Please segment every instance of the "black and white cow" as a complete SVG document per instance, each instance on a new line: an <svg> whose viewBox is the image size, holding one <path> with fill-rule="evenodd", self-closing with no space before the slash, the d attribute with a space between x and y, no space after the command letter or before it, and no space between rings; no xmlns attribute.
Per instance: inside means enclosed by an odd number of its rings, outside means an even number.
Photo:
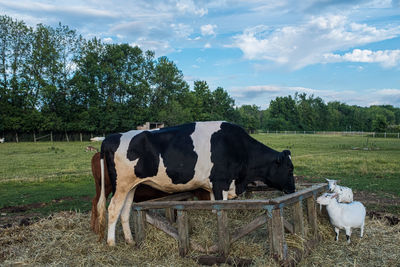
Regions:
<svg viewBox="0 0 400 267"><path fill-rule="evenodd" d="M126 242L132 243L133 241L129 225L129 216L135 189L138 185L142 183L168 193L191 190L201 188L210 192L211 199L220 200L230 199L245 191L247 184L257 180L287 193L293 193L295 189L292 164L289 151L278 152L262 144L251 137L239 126L230 123L220 122L199 122L164 128L154 131L130 131L125 133L109 135L103 142L101 148L101 157L106 159L107 167L114 194L111 200L108 210L108 234L107 243L111 246L115 245L115 226L120 214ZM102 192L98 205L99 221L105 229L105 219L104 173L102 166Z"/></svg>

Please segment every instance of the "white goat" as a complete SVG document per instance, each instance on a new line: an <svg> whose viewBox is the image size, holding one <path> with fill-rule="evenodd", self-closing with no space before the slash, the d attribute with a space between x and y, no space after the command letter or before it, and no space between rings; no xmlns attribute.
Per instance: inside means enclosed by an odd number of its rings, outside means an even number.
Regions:
<svg viewBox="0 0 400 267"><path fill-rule="evenodd" d="M326 207L331 223L334 227L336 235L335 240L338 241L340 229L345 229L346 233L347 242L350 243L351 228L361 228L360 237L364 236L363 235L364 225L366 210L364 206L361 202L355 201L351 203L339 203L336 197L339 195L336 193L325 193L317 198L317 202L321 205L326 205Z"/></svg>
<svg viewBox="0 0 400 267"><path fill-rule="evenodd" d="M5 138L0 138L0 143L4 143L5 142Z"/></svg>
<svg viewBox="0 0 400 267"><path fill-rule="evenodd" d="M326 179L328 182L329 189L330 191L338 194L338 201L344 203L349 203L353 202L353 193L351 188L346 187L337 185L337 180L334 180Z"/></svg>

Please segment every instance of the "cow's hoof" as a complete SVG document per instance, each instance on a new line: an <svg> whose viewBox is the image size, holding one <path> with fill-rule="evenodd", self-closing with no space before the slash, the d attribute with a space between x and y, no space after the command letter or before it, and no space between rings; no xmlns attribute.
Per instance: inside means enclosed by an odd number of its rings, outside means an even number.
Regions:
<svg viewBox="0 0 400 267"><path fill-rule="evenodd" d="M108 240L107 243L109 246L114 247L115 245L115 241L113 240Z"/></svg>
<svg viewBox="0 0 400 267"><path fill-rule="evenodd" d="M134 243L133 239L128 239L124 241L128 244L133 244Z"/></svg>

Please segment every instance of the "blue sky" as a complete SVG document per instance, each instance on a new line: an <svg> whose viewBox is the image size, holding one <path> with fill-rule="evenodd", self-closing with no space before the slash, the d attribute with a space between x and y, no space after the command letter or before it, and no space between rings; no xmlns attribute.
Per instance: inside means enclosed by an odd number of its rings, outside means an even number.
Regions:
<svg viewBox="0 0 400 267"><path fill-rule="evenodd" d="M369 1L349 0L295 1L289 0L275 1L256 0L242 1L216 0L212 1L177 0L157 1L153 0L117 1L92 0L88 1L64 1L54 0L20 1L0 0L0 13L24 21L29 25L34 26L39 23L55 26L60 22L75 30L86 38L99 37L106 43L126 43L155 51L157 56L166 56L175 62L191 86L195 80L206 80L212 90L221 85L234 98L237 105L254 104L266 109L271 99L280 96L292 95L297 91L321 97L325 102L340 101L352 105L367 106L377 104L390 104L400 108L400 0L375 0Z"/></svg>

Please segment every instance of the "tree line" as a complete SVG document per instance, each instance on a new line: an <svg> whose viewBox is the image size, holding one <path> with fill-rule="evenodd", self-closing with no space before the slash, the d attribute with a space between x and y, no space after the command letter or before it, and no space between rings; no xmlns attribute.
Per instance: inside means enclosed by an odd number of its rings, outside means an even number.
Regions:
<svg viewBox="0 0 400 267"><path fill-rule="evenodd" d="M174 62L165 57L156 58L153 51L143 51L137 46L133 47L127 44L106 44L97 38L85 39L67 26L60 24L56 27L39 24L35 27L29 27L23 22L5 15L0 17L0 131L5 132L103 132L108 133L131 130L147 121L157 121L172 125L193 121L216 120L225 120L237 123L249 130L261 129L268 130L345 130L381 131L393 128L400 124L400 109L392 106L372 106L367 108L349 105L338 102L325 103L321 98L298 93L293 96L278 97L269 103L269 108L262 110L254 105L235 106L235 101L221 86L211 90L206 81L194 81L192 88L184 79L183 73Z"/></svg>

